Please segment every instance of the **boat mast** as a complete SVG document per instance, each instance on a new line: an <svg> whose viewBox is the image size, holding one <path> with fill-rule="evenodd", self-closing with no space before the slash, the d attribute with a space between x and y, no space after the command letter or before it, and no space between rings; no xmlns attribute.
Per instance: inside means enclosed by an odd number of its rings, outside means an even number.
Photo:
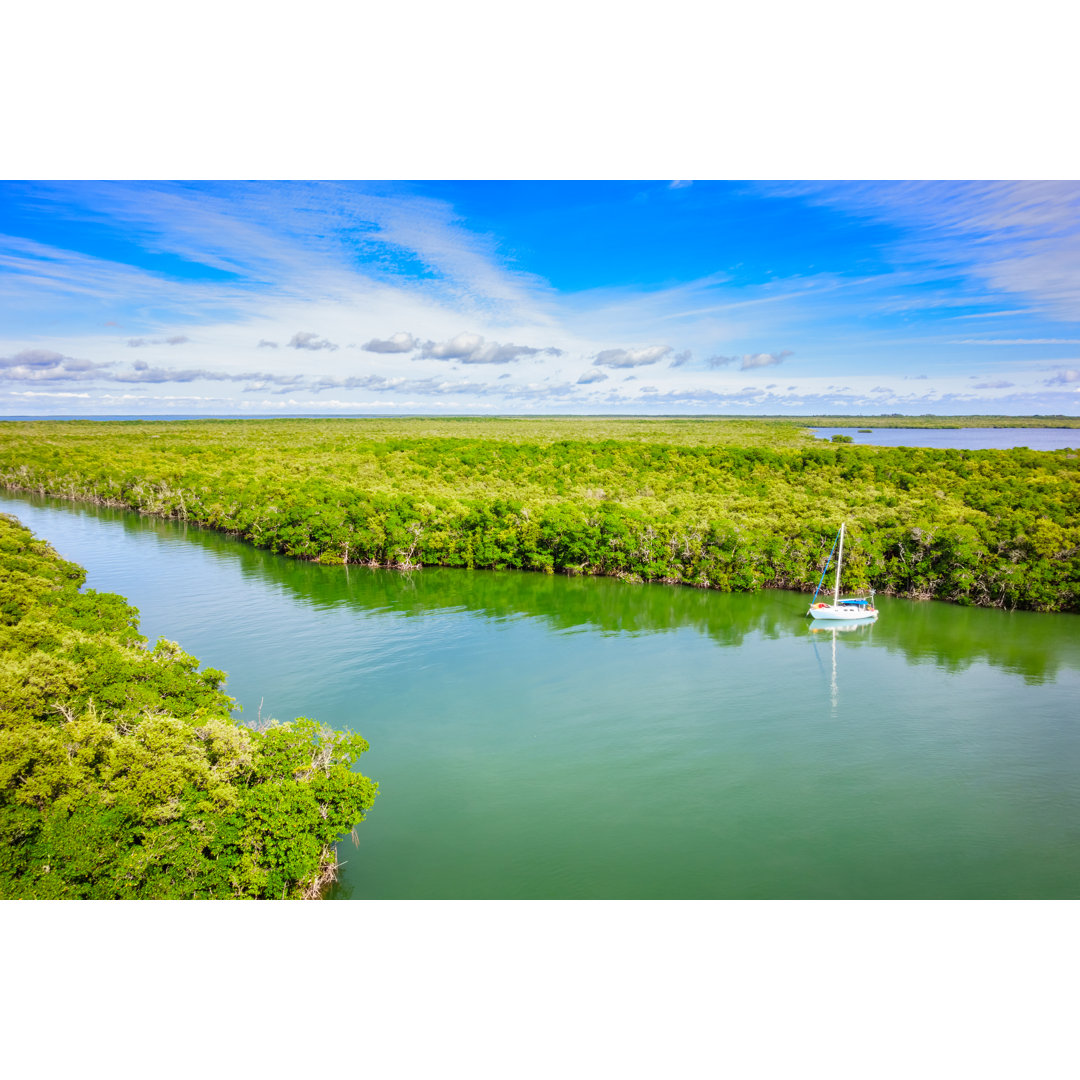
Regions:
<svg viewBox="0 0 1080 1080"><path fill-rule="evenodd" d="M842 521L840 533L835 586L834 597L834 606L837 606L839 602L840 580L841 565L843 550L844 524Z"/></svg>

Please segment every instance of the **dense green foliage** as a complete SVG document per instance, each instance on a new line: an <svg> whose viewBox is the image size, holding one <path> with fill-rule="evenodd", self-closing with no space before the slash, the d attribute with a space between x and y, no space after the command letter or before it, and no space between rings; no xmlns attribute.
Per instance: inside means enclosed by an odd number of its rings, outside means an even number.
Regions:
<svg viewBox="0 0 1080 1080"><path fill-rule="evenodd" d="M120 596L83 589L84 570L64 560L10 516L0 515L0 898L199 898L315 896L335 872L335 839L353 828L374 801L377 785L350 768L368 744L358 735L327 731L308 718L254 732L229 717L232 702L220 689L224 673L204 668L173 643L162 640L150 651L138 633L137 612Z"/></svg>
<svg viewBox="0 0 1080 1080"><path fill-rule="evenodd" d="M587 573L725 589L814 588L841 519L849 524L844 587L1013 608L1080 611L1080 473L1075 452L969 451L876 447L816 442L790 420L602 419L201 421L157 423L32 422L0 424L0 483L25 490L95 501L188 520L239 535L254 544L300 559L398 566L433 564Z"/></svg>

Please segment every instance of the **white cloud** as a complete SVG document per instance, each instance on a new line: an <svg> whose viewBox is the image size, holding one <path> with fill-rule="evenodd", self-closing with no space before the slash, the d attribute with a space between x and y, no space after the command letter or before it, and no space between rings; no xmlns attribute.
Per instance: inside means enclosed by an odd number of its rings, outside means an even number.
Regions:
<svg viewBox="0 0 1080 1080"><path fill-rule="evenodd" d="M541 348L508 344L502 345L497 342L486 342L484 336L474 333L460 333L450 340L439 343L430 340L424 343L421 349L422 359L455 360L465 364L503 364L517 361L523 358L545 354L557 356L562 355L562 350L553 347Z"/></svg>
<svg viewBox="0 0 1080 1080"><path fill-rule="evenodd" d="M325 349L332 351L337 349L338 345L326 339L319 337L315 332L302 331L296 333L287 344L291 348L317 351Z"/></svg>
<svg viewBox="0 0 1080 1080"><path fill-rule="evenodd" d="M1065 385L1080 382L1080 370L1074 369L1063 369L1050 378L1045 380L1045 385Z"/></svg>
<svg viewBox="0 0 1080 1080"><path fill-rule="evenodd" d="M36 349L26 349L10 357L0 357L0 368L7 368L24 367L28 369L35 369L54 368L70 358L52 350Z"/></svg>
<svg viewBox="0 0 1080 1080"><path fill-rule="evenodd" d="M777 365L781 363L793 353L789 350L784 350L778 353L763 353L743 355L739 370L747 370Z"/></svg>
<svg viewBox="0 0 1080 1080"><path fill-rule="evenodd" d="M728 366L738 361L740 370L748 370L777 365L793 354L791 350L783 350L778 353L761 353L729 356L721 355L715 355L707 358L706 363L711 369L715 369Z"/></svg>
<svg viewBox="0 0 1080 1080"><path fill-rule="evenodd" d="M402 353L415 351L419 344L412 334L399 332L391 335L388 339L372 339L360 347L366 351L377 353Z"/></svg>
<svg viewBox="0 0 1080 1080"><path fill-rule="evenodd" d="M607 349L598 353L593 362L595 366L605 366L615 368L627 368L655 364L673 351L671 346L662 346L658 345L634 349Z"/></svg>
<svg viewBox="0 0 1080 1080"><path fill-rule="evenodd" d="M101 371L111 365L70 357L48 349L26 349L14 355L0 358L0 381L16 383L86 381L101 377Z"/></svg>
<svg viewBox="0 0 1080 1080"><path fill-rule="evenodd" d="M143 338L134 338L128 339L126 343L128 347L139 348L160 344L175 345L188 343L192 340L185 335L175 335L162 339L157 339L151 340Z"/></svg>
<svg viewBox="0 0 1080 1080"><path fill-rule="evenodd" d="M586 384L602 382L607 380L609 376L603 372L599 371L586 371L576 380L577 384Z"/></svg>

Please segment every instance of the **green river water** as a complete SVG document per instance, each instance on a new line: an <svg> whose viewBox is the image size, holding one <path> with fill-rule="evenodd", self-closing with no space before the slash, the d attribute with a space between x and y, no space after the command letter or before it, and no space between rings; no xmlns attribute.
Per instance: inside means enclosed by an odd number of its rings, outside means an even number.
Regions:
<svg viewBox="0 0 1080 1080"><path fill-rule="evenodd" d="M0 510L14 515L87 570L90 587L122 593L139 609L146 637L166 636L229 676L227 688L250 718L309 716L363 733L372 746L360 767L381 785L375 808L339 853L346 862L333 898L1072 898L1080 896L1080 623L1076 616L996 611L882 598L878 623L842 631L809 624L806 595L777 591L742 595L525 573L426 569L413 573L300 564L193 527L39 498L2 495Z"/></svg>

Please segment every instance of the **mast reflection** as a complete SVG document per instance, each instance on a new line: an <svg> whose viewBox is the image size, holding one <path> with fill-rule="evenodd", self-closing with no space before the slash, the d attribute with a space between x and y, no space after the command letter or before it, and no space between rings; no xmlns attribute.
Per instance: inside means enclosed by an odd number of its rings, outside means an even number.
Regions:
<svg viewBox="0 0 1080 1080"><path fill-rule="evenodd" d="M843 633L857 633L864 630L868 636L873 629L874 621L860 620L862 621L836 621L825 624L817 623L809 626L808 631L820 665L821 659L817 647L818 641L823 638L831 638L830 704L834 713L838 707L839 696L837 674L837 656L836 647L837 637ZM822 671L824 675L824 665Z"/></svg>

